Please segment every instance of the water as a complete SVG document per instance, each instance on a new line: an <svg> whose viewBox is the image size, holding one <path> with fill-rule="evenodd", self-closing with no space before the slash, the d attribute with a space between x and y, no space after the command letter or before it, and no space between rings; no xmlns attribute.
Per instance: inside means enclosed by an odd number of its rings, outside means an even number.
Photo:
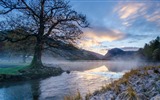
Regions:
<svg viewBox="0 0 160 100"><path fill-rule="evenodd" d="M96 90L102 88L100 87L109 83L113 80L117 79L123 76L123 74L133 68L136 68L137 64L138 63L132 62L126 62L128 63L121 62L117 62L97 61L77 61L69 62L67 61L59 62L55 62L45 64L51 67L56 66L60 67L65 70L71 70L71 74L63 73L62 75L54 77L50 77L42 80L35 80L22 82L8 83L1 84L0 89L0 100L31 100L35 99L44 100L63 100L64 96L69 95L76 95L74 94L79 90L83 97L86 93L91 93Z"/></svg>

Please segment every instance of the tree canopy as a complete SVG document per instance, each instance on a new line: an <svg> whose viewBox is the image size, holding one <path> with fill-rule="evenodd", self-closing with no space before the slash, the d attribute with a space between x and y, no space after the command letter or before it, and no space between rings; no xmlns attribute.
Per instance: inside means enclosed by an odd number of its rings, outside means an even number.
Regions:
<svg viewBox="0 0 160 100"><path fill-rule="evenodd" d="M0 26L1 24L1 28L0 30L4 32L4 30L13 30L17 32L17 33L23 37L19 38L8 37L5 33L1 34L1 38L2 37L0 41L4 41L4 40L13 42L17 42L23 40L29 39L30 37L34 37L36 38L36 42L34 50L34 57L32 62L32 66L34 67L43 66L41 59L42 54L42 50L46 47L49 47L64 48L66 44L70 44L74 43L74 40L78 39L82 33L81 29L84 28L88 27L89 24L86 19L86 16L82 14L78 13L74 10L73 10L68 1L60 0L0 0L0 5L1 9L0 14L5 18L7 19L2 22L1 20ZM19 32L19 29L21 29L25 31L26 32Z"/></svg>
<svg viewBox="0 0 160 100"><path fill-rule="evenodd" d="M147 44L147 42L144 47L144 48L139 49L139 53L144 57L149 60L160 61L160 37L158 37L154 40L150 41L151 42Z"/></svg>

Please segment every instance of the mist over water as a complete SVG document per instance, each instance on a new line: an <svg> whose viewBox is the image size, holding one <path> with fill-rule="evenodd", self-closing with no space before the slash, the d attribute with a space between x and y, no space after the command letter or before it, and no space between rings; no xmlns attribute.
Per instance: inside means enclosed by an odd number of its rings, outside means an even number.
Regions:
<svg viewBox="0 0 160 100"><path fill-rule="evenodd" d="M31 56L27 57L24 63L23 57L19 56L15 56L9 57L5 56L1 56L0 58L0 67L3 67L1 66L2 64L11 65L16 65L14 64L20 65L27 64L31 63L33 57Z"/></svg>
<svg viewBox="0 0 160 100"><path fill-rule="evenodd" d="M133 69L144 66L148 65L152 65L152 63L148 63L144 61L139 59L127 60L78 60L74 61L64 60L50 59L46 59L42 62L47 66L52 67L60 67L64 70L79 71L80 71L96 68L104 65L105 66L111 71L121 72L121 71ZM155 62L154 64L156 65Z"/></svg>
<svg viewBox="0 0 160 100"><path fill-rule="evenodd" d="M63 100L63 97L67 95L73 95L79 90L83 97L86 93L90 92L91 93L95 91L96 90L101 88L101 86L108 84L112 81L121 78L127 71L148 65L152 65L152 63L148 63L144 61L139 59L125 60L119 60L121 59L111 61L103 60L86 60L72 61L61 59L55 59L48 57L43 57L42 60L45 66L54 67L60 67L64 70L69 70L72 72L68 75L65 71L62 75L54 77L50 77L46 79L40 80L35 80L24 82L16 82L4 84L0 84L0 99L5 98L2 100L18 100L24 98L28 100L29 100L33 99L33 95L35 95L41 100ZM18 62L22 60L20 59L15 59L15 63L18 64L23 64L22 62ZM29 59L27 63L28 64L29 63ZM25 90L26 91L21 91L21 90ZM11 64L12 62L8 63Z"/></svg>

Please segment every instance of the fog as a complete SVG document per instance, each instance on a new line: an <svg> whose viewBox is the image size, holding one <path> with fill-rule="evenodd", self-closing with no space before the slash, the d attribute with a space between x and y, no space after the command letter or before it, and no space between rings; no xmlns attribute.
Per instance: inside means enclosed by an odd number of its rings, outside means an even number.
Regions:
<svg viewBox="0 0 160 100"><path fill-rule="evenodd" d="M139 58L139 57L132 59L128 59L122 60L124 59L105 60L66 60L61 57L62 58L55 58L48 55L46 55L42 57L42 61L45 66L52 67L59 67L63 69L63 70L78 71L82 71L91 69L103 66L105 66L111 71L118 72L127 71L133 69L134 69L145 66L156 66L160 65L160 63L153 63L147 62L142 59ZM26 62L24 64L23 59L23 57L19 57L14 56L16 57L0 57L0 62L1 66L0 67L13 67L17 65L25 65L30 64L33 57L31 56L26 58ZM11 66L6 66L9 65Z"/></svg>
<svg viewBox="0 0 160 100"><path fill-rule="evenodd" d="M63 100L63 97L67 95L75 95L75 92L76 94L78 89L83 97L84 96L89 92L91 93L99 89L109 83L122 77L124 74L132 69L134 69L145 66L152 65L159 65L159 63L150 63L146 62L141 59L124 60L120 59L108 60L77 60L75 61L67 60L60 58L54 58L47 56L43 56L42 59L44 65L50 67L60 67L64 70L68 70L72 71L68 74L65 72L58 76L52 76L45 79L39 80L25 81L21 83L22 82L11 82L7 84L3 84L0 86L5 86L5 88L1 88L0 91L0 97L5 98L8 100L14 99L16 94L16 100L19 99L24 98L24 94L25 94L25 98L30 99L32 99L32 96L35 91L41 91L39 92L41 93L37 92L40 100L45 100L49 98L51 98L54 100ZM1 66L2 68L4 64L5 66L3 67L14 67L21 64L29 64L31 60L31 58L27 60L27 63L22 63L22 58L20 57L16 57L18 58L10 59L13 61L8 61L8 59L1 59ZM24 90L25 88L25 91L21 91L19 90ZM34 88L34 87L38 87L39 88Z"/></svg>
<svg viewBox="0 0 160 100"><path fill-rule="evenodd" d="M14 56L10 57L2 57L1 55L0 60L0 68L4 68L15 67L19 66L28 65L31 63L32 57L30 57L26 58L26 61L24 62L23 58L18 56L19 57L16 56L12 57Z"/></svg>
<svg viewBox="0 0 160 100"><path fill-rule="evenodd" d="M121 59L107 60L77 60L73 61L67 60L49 58L45 57L47 58L42 58L44 59L43 61L44 65L51 67L60 67L64 70L77 71L82 71L91 69L103 66L105 66L111 71L118 72L127 71L133 69L140 68L146 66L156 66L160 65L160 63L155 63L147 62L142 59L138 58L126 60Z"/></svg>

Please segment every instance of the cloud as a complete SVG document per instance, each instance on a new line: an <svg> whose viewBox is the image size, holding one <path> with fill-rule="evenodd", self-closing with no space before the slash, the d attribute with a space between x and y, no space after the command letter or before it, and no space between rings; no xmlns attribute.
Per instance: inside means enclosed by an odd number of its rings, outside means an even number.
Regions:
<svg viewBox="0 0 160 100"><path fill-rule="evenodd" d="M119 48L125 51L136 51L140 48L138 47L121 47L123 48Z"/></svg>
<svg viewBox="0 0 160 100"><path fill-rule="evenodd" d="M122 2L124 3L119 3L118 5L114 10L114 12L117 12L121 20L122 19L127 19L134 18L140 15L137 14L139 13L143 14L146 9L146 5L143 3L134 3L136 2L132 3L126 3Z"/></svg>
<svg viewBox="0 0 160 100"><path fill-rule="evenodd" d="M160 5L159 3L151 2L147 1L149 2L146 1L146 2L135 1L137 2L122 2L118 3L114 10L113 11L114 13L118 13L116 14L118 15L120 20L122 21L122 25L127 26L125 27L132 26L134 22L140 19L146 20L146 23L150 23L153 22L160 26L160 12L159 7L160 9Z"/></svg>
<svg viewBox="0 0 160 100"><path fill-rule="evenodd" d="M140 34L126 34L125 38L128 38L132 40L139 40L150 37L150 35Z"/></svg>
<svg viewBox="0 0 160 100"><path fill-rule="evenodd" d="M138 41L136 40L131 40L127 43L136 43Z"/></svg>
<svg viewBox="0 0 160 100"><path fill-rule="evenodd" d="M129 47L129 46L118 47L121 49L125 51L136 51L139 50L139 47ZM110 50L116 47L110 47L110 48L101 49L104 50L105 52L108 52L108 50ZM116 48L117 48L117 47Z"/></svg>
<svg viewBox="0 0 160 100"><path fill-rule="evenodd" d="M104 42L111 42L117 40L123 39L125 35L124 33L119 30L114 29L110 29L102 27L98 27L94 28L85 30L83 36L81 37L84 37L80 40L79 47L80 47L87 50L94 51L95 51L102 54L107 52L106 51L106 49L104 52L104 48L106 48L101 44Z"/></svg>
<svg viewBox="0 0 160 100"><path fill-rule="evenodd" d="M145 17L147 21L156 23L157 24L160 26L160 12L159 7L160 9L160 4L158 4L154 5L150 6L150 10L151 9L149 13L144 16ZM154 6L154 8L152 7Z"/></svg>
<svg viewBox="0 0 160 100"><path fill-rule="evenodd" d="M152 39L156 36L160 34L157 34L160 32L159 28L160 24L160 9L159 11L160 6L159 2L153 2L153 0L141 0L143 1L137 0L116 0L116 2L93 2L77 2L79 11L85 14L88 18L90 23L93 27L90 29L84 30L84 33L81 40L80 39L79 47L92 51L100 53L104 53L106 52L106 48L121 47L126 46L124 47L136 46L141 47L146 42Z"/></svg>
<svg viewBox="0 0 160 100"><path fill-rule="evenodd" d="M103 27L95 27L95 28L87 30L85 32L84 36L90 38L91 38L99 42L108 41L110 42L116 40L122 39L124 35L124 33L119 30L115 29L110 29Z"/></svg>

